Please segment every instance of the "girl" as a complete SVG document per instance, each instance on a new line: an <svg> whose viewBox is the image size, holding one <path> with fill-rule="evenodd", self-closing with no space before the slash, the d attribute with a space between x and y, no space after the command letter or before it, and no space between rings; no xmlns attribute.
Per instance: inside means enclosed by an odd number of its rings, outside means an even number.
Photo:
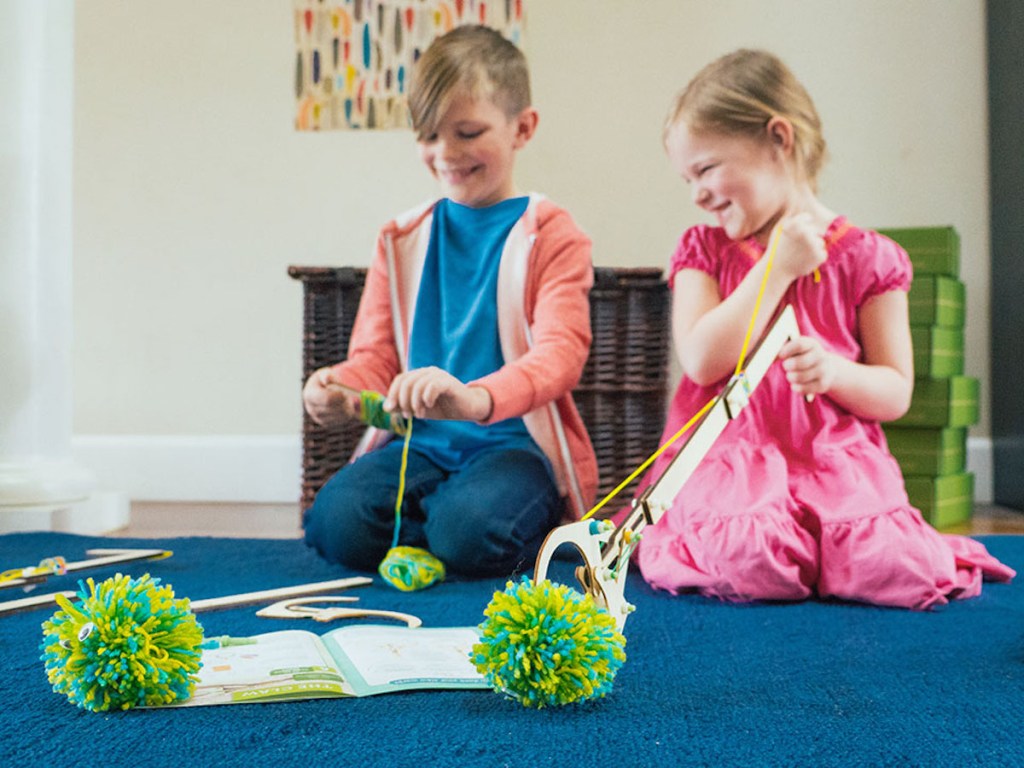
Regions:
<svg viewBox="0 0 1024 768"><path fill-rule="evenodd" d="M1006 582L1016 575L970 538L938 534L909 503L898 464L889 452L879 422L899 418L909 407L914 382L907 302L912 270L906 253L890 240L859 228L829 210L816 196L816 179L826 153L818 116L806 91L777 57L761 51L740 50L707 65L678 97L667 120L664 139L670 164L691 188L694 203L714 216L719 226L700 225L685 232L671 263L674 342L684 375L670 407L665 440L720 389L735 367L757 298L762 296L753 339L767 327L776 309L792 304L804 335L786 344L749 404L721 436L658 525L646 531L637 551L640 570L653 586L675 592L689 588L727 600L798 600L814 595L924 610L979 593L983 577ZM644 481L647 485L659 476L678 449L665 451ZM772 263L764 256L773 236L778 238Z"/></svg>

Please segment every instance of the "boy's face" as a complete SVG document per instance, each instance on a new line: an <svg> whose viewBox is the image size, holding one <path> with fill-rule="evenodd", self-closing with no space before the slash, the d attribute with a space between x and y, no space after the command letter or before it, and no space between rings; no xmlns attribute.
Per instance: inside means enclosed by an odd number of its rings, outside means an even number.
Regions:
<svg viewBox="0 0 1024 768"><path fill-rule="evenodd" d="M468 93L454 96L436 128L436 132L418 141L420 157L431 173L440 183L444 194L455 202L471 207L485 207L515 196L513 172L515 154L532 136L537 124L537 112L529 107L511 118L488 97L475 98Z"/></svg>

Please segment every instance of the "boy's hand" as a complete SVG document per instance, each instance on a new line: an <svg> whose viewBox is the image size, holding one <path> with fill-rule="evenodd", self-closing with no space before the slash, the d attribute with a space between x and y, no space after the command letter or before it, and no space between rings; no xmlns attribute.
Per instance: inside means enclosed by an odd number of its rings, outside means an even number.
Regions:
<svg viewBox="0 0 1024 768"><path fill-rule="evenodd" d="M818 339L806 336L801 336L787 342L778 353L788 381L793 391L799 394L808 395L822 394L829 391L834 383L836 375L835 355L826 350Z"/></svg>
<svg viewBox="0 0 1024 768"><path fill-rule="evenodd" d="M348 388L342 386L332 378L330 368L322 368L312 373L303 388L303 400L306 411L315 422L326 427L335 427L360 417L360 401L358 395Z"/></svg>
<svg viewBox="0 0 1024 768"><path fill-rule="evenodd" d="M784 217L780 223L781 228L780 239L776 256L776 266L794 279L809 274L818 269L827 259L823 233L818 231L812 217L809 213L804 212Z"/></svg>
<svg viewBox="0 0 1024 768"><path fill-rule="evenodd" d="M392 381L384 405L385 411L401 413L405 417L470 421L483 422L489 417L494 407L489 391L481 387L466 385L450 374L436 367L427 367L400 374Z"/></svg>

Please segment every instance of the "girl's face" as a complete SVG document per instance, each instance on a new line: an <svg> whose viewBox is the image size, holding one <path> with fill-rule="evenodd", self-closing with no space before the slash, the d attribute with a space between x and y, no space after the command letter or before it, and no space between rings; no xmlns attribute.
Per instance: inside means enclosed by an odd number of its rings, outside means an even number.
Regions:
<svg viewBox="0 0 1024 768"><path fill-rule="evenodd" d="M455 202L471 207L485 207L515 196L513 173L515 152L529 140L536 126L536 113L531 107L511 118L489 98L476 98L465 94L454 97L433 133L418 142L420 157L431 173L440 183L444 194Z"/></svg>
<svg viewBox="0 0 1024 768"><path fill-rule="evenodd" d="M794 191L793 179L785 153L771 141L767 130L763 139L708 132L693 132L681 121L671 128L666 139L666 147L671 167L690 185L694 202L715 217L730 239L737 240L753 237L765 244L774 226L786 211Z"/></svg>

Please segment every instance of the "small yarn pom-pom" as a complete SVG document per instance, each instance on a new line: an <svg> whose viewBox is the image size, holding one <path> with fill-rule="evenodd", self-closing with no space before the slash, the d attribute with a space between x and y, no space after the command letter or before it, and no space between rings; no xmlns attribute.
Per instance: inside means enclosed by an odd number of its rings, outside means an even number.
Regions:
<svg viewBox="0 0 1024 768"><path fill-rule="evenodd" d="M361 420L370 426L387 431L391 431L400 436L405 436L409 430L407 421L400 414L393 414L384 410L385 396L373 391L364 390L360 394Z"/></svg>
<svg viewBox="0 0 1024 768"><path fill-rule="evenodd" d="M166 704L184 700L192 696L201 662L202 627L198 624L187 599L175 599L173 590L147 574L137 579L118 574L97 585L91 578L85 583L79 582L79 592L75 603L62 596L56 598L61 609L41 625L44 635L41 648L47 676L55 692L66 695L71 702L86 710L99 711Z"/></svg>
<svg viewBox="0 0 1024 768"><path fill-rule="evenodd" d="M444 580L446 574L444 564L427 550L417 547L397 546L391 548L379 566L378 571L383 579L392 586L402 591L417 591Z"/></svg>
<svg viewBox="0 0 1024 768"><path fill-rule="evenodd" d="M508 582L505 592L496 592L485 612L486 619L479 627L481 641L473 646L471 661L494 689L530 708L567 704L605 696L612 688L614 677L625 660L625 638L617 629L614 619L590 597L564 585L556 585L546 580L536 584L524 576L519 583Z"/></svg>

